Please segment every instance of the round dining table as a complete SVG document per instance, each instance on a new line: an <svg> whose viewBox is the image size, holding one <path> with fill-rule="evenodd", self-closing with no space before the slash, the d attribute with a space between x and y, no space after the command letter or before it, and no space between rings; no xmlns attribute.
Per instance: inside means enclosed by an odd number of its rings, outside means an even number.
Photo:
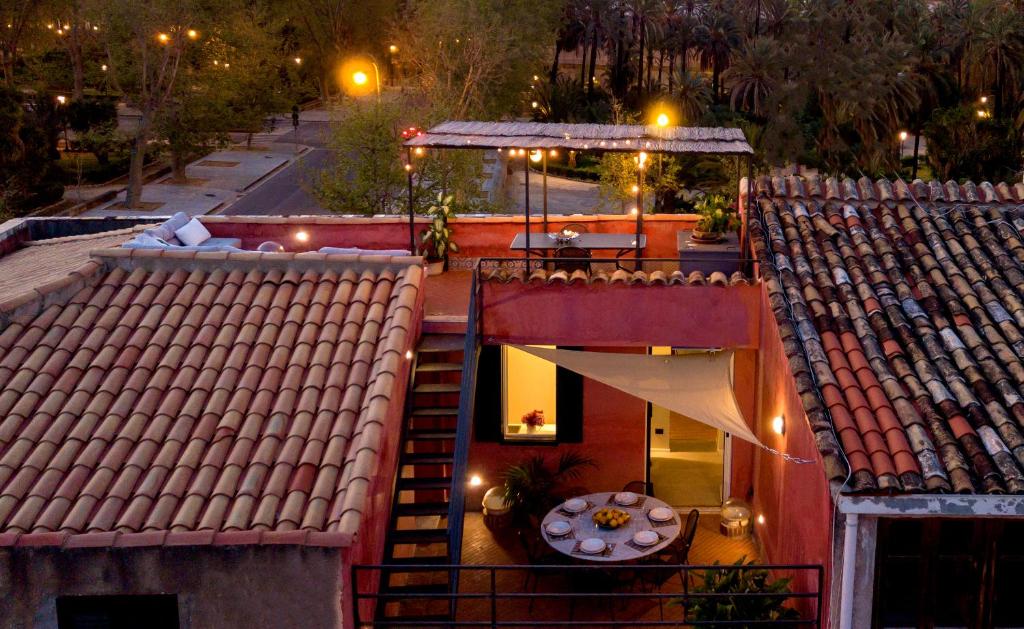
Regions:
<svg viewBox="0 0 1024 629"><path fill-rule="evenodd" d="M637 560L658 552L671 544L681 532L681 516L666 503L651 496L637 494L637 501L631 505L622 505L615 503L614 498L618 492L601 492L576 497L587 501L587 508L578 513L570 513L564 509L564 503L557 506L546 515L541 524L541 534L550 546L559 552L572 557L597 562L625 562ZM616 529L607 529L599 527L594 523L592 517L595 512L604 507L614 508L628 513L632 516L626 524ZM659 535L659 542L648 546L641 546L632 541L634 534L642 530L653 530ZM583 540L596 537L604 541L607 547L602 553L590 554L580 550L580 544ZM570 523L571 531L565 536L557 537L548 533L548 525L558 519ZM672 520L663 522L651 520L648 516L650 510L658 507L668 508L673 514Z"/></svg>

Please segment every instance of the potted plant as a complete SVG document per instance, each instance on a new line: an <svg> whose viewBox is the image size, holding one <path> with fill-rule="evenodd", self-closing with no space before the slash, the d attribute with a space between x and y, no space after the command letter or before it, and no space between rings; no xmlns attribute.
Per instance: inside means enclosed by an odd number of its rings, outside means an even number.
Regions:
<svg viewBox="0 0 1024 629"><path fill-rule="evenodd" d="M543 410L533 410L523 415L521 419L522 423L526 426L527 434L535 434L539 428L543 427L545 423L545 419Z"/></svg>
<svg viewBox="0 0 1024 629"><path fill-rule="evenodd" d="M695 213L701 215L691 241L698 243L716 243L722 241L725 233L737 229L740 224L735 210L723 194L709 194L703 196L694 206Z"/></svg>
<svg viewBox="0 0 1024 629"><path fill-rule="evenodd" d="M674 601L686 606L687 621L706 623L709 627L743 625L748 621L752 626L765 621L799 620L800 616L796 610L785 606L786 597L782 596L723 596L719 595L761 593L776 595L789 593L790 578L772 580L768 569L757 568L754 561L747 562L745 557L741 557L733 566L746 568L728 570L709 568L698 577L699 581L691 590L692 594L706 593L720 596L704 598L693 596L688 602ZM723 625L716 625L712 621L722 621Z"/></svg>
<svg viewBox="0 0 1024 629"><path fill-rule="evenodd" d="M552 467L542 454L533 455L520 463L509 467L503 474L505 503L509 508L515 521L525 525L530 515L542 516L561 501L563 497L560 492L568 488L566 484L580 478L585 467L596 467L595 462L591 459L572 451L566 451L561 454Z"/></svg>
<svg viewBox="0 0 1024 629"><path fill-rule="evenodd" d="M449 224L454 218L454 211L450 208L454 196L438 193L437 202L428 209L427 214L432 220L421 235L421 254L426 257L428 274L433 275L439 274L448 269L449 255L459 251L458 245L452 240L453 229Z"/></svg>

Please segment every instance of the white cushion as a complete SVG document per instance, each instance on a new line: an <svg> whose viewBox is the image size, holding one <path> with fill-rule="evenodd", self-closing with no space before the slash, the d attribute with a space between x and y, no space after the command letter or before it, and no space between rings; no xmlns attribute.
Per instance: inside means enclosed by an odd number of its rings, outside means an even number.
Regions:
<svg viewBox="0 0 1024 629"><path fill-rule="evenodd" d="M196 246L201 244L211 238L211 234L197 218L194 218L173 233L187 246Z"/></svg>

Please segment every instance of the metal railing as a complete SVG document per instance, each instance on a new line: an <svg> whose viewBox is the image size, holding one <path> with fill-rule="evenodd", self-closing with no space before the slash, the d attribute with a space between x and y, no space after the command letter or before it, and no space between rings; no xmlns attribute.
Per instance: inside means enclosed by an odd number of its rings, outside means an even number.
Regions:
<svg viewBox="0 0 1024 629"><path fill-rule="evenodd" d="M390 627L593 627L682 626L749 627L822 627L823 566L778 564L724 565L643 564L575 565L535 565L353 566L352 583L358 585L360 573L400 568L411 573L459 574L461 586L448 592L410 592L408 587L400 594L354 591L355 626L364 629ZM700 591L707 579L739 573L766 570L772 578L804 576L810 586L792 592ZM359 600L374 599L374 608L385 609L388 604L399 605L413 617L363 619L358 615ZM533 574L534 578L562 577L562 587L543 591L525 591L524 580ZM654 583L667 572L679 575L678 591L666 590L665 583L648 591L636 591L635 584ZM779 599L780 605L792 611L785 616L764 618L765 602ZM708 617L707 613L696 614L696 608L722 605L733 609L727 617ZM602 604L601 619L575 619L579 607L591 615ZM428 620L432 604L448 610L445 619ZM608 586L587 589L580 583L591 584L596 580ZM634 617L615 618L623 614Z"/></svg>
<svg viewBox="0 0 1024 629"><path fill-rule="evenodd" d="M595 257L583 258L543 257L485 257L478 260L476 268L479 273L488 273L499 270L514 272L534 271L540 269L552 271L565 268L570 270L583 267L591 273L602 271L610 274L618 270L633 272L639 270L649 272L661 270L669 274L677 270L688 276L692 271L700 271L707 276L719 269L729 277L736 271L741 271L749 280L754 278L756 260L752 258L710 258L706 256L678 256L670 258Z"/></svg>
<svg viewBox="0 0 1024 629"><path fill-rule="evenodd" d="M480 285L478 273L474 271L471 282L464 350L463 364L452 469L452 487L449 497L447 524L449 535L449 556L452 563L458 565L461 561L461 556L465 502L465 492L471 429L475 407L477 366L480 350L480 319L478 315L479 289ZM460 572L456 571L451 574L450 582L452 592L458 592ZM452 600L452 614L456 601Z"/></svg>

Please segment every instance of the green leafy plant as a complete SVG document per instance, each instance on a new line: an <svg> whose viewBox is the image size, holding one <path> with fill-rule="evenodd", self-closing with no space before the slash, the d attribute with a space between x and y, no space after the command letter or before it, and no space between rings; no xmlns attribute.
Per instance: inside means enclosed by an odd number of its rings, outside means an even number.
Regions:
<svg viewBox="0 0 1024 629"><path fill-rule="evenodd" d="M427 215L433 219L421 235L422 252L428 259L444 261L446 268L450 253L459 253L459 246L452 240L453 230L449 223L454 219L455 214L451 206L453 199L452 195L445 196L444 193L439 193L435 204L427 210Z"/></svg>
<svg viewBox="0 0 1024 629"><path fill-rule="evenodd" d="M739 224L737 214L730 204L726 196L721 194L707 194L694 205L695 212L701 216L696 229L706 233L715 233L720 234L735 230Z"/></svg>
<svg viewBox="0 0 1024 629"><path fill-rule="evenodd" d="M552 466L542 454L534 455L515 465L510 466L503 474L505 503L516 519L524 519L531 514L541 516L560 502L563 497L559 492L567 489L566 484L579 478L586 467L596 467L596 463L591 459L573 451L566 451L561 454Z"/></svg>
<svg viewBox="0 0 1024 629"><path fill-rule="evenodd" d="M766 621L795 620L800 618L798 611L785 606L786 597L782 596L720 596L704 598L697 595L684 604L680 599L674 603L686 605L687 621L692 622L729 621L731 626L748 627L737 622L751 622ZM698 577L699 581L690 591L695 594L739 594L760 593L777 595L790 593L789 586L791 579L785 578L772 580L768 570L757 568L754 561L747 562L745 555L735 562L732 566L745 569L707 569ZM708 628L719 626L714 624L707 624Z"/></svg>

